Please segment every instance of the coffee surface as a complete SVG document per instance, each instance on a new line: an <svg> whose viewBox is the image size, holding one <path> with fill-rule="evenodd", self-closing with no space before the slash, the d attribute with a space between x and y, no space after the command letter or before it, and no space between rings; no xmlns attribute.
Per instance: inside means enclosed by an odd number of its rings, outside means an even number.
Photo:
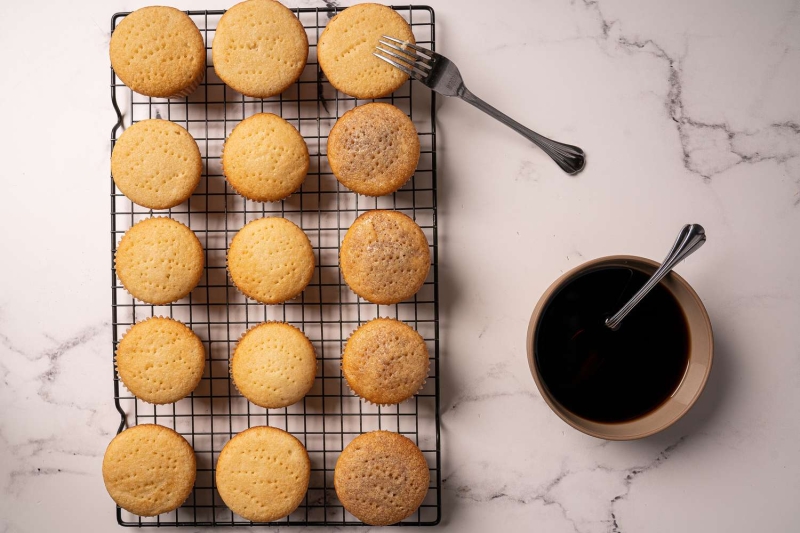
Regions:
<svg viewBox="0 0 800 533"><path fill-rule="evenodd" d="M676 299L662 283L657 286L626 317L617 331L612 331L604 325L604 320L616 312L650 277L634 268L608 267L588 272L575 279L552 296L543 313L535 340L535 359L544 385L561 405L578 416L600 422L624 422L643 416L658 407L673 394L682 380L688 364L689 336L686 319Z"/></svg>

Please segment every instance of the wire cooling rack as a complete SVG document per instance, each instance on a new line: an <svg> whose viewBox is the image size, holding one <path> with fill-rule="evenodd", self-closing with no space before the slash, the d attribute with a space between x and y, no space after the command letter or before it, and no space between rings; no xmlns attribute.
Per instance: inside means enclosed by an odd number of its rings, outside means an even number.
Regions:
<svg viewBox="0 0 800 533"><path fill-rule="evenodd" d="M111 133L111 148L125 127L142 119L165 118L186 127L198 143L204 163L203 178L190 200L170 210L152 211L133 204L111 184L112 320L114 348L131 325L151 316L168 316L183 321L203 340L208 359L203 378L192 395L171 405L155 406L136 399L113 374L115 402L122 419L118 430L141 423L156 423L176 429L194 446L198 464L197 480L192 494L179 510L146 519L117 508L117 523L126 526L226 526L254 524L230 512L216 492L214 470L219 451L231 437L250 426L267 425L287 430L304 442L313 465L307 497L288 518L265 525L358 525L362 523L342 508L333 488L334 466L342 449L360 433L378 429L397 431L418 443L431 469L431 487L420 509L400 525L436 525L441 516L441 487L439 425L438 251L436 221L436 167L435 96L408 83L385 100L397 106L409 115L419 131L422 158L411 182L393 195L376 198L361 197L342 187L332 174L325 155L327 135L337 118L356 105L365 103L337 92L324 78L316 60L316 43L328 20L340 9L329 7L292 9L307 31L310 48L309 61L299 81L278 97L262 100L245 97L225 86L212 69L211 44L222 11L187 11L204 36L208 59L205 79L196 91L186 98L169 100L144 97L129 90L111 71L111 97L118 119ZM393 306L377 306L357 297L344 283L338 268L338 247L354 218L375 207L403 211L419 223L431 246L432 266L428 280L413 299ZM345 340L361 324L377 316L392 316L414 326L426 340L431 356L431 371L425 387L415 398L394 407L375 407L352 395L341 375L340 358ZM192 228L205 249L206 270L197 288L186 298L170 305L154 306L134 300L117 280L113 259L117 244L126 230L139 220L158 215L171 217ZM307 233L318 261L312 281L299 298L284 304L267 306L246 299L231 285L226 272L225 252L233 236L247 221L266 216L286 216ZM221 171L220 156L224 139L241 120L257 112L274 112L296 126L308 144L311 164L302 189L280 203L259 203L246 200L228 186ZM314 387L302 402L283 409L264 409L247 402L229 381L228 357L244 330L265 320L284 320L302 329L316 348L319 372ZM434 11L426 6L393 6L411 25L418 43L434 49ZM111 32L128 12L112 16Z"/></svg>

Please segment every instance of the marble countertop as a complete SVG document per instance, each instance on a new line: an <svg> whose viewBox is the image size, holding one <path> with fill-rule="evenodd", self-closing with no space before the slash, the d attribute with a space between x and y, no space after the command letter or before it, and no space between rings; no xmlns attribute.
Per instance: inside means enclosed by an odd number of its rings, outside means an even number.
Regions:
<svg viewBox="0 0 800 533"><path fill-rule="evenodd" d="M443 529L453 531L641 532L646 531L788 531L800 528L800 274L800 97L800 4L795 0L752 1L498 0L492 2L429 0L437 12L437 48L459 64L471 90L539 132L586 148L589 166L576 177L568 177L520 136L460 101L441 101L439 115L442 433ZM147 5L145 0L90 0L69 8L66 2L2 2L4 66L0 82L0 145L4 159L0 197L0 249L4 250L0 294L0 533L55 531L106 532L118 527L100 475L102 455L119 422L112 400L109 310L108 138L115 117L109 101L107 50L110 14ZM541 292L561 273L587 259L623 252L660 260L682 223L701 222L710 236L706 247L676 268L701 295L715 327L717 354L707 390L685 418L661 434L634 443L605 442L575 432L550 411L535 388L525 358L525 334L530 313ZM171 0L178 8L209 9L229 7L217 0Z"/></svg>

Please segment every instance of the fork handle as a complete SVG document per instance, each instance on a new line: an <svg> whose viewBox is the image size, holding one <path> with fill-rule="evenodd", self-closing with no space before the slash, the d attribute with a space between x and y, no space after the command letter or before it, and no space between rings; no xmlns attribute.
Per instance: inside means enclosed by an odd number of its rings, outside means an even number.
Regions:
<svg viewBox="0 0 800 533"><path fill-rule="evenodd" d="M540 148L556 162L562 170L571 175L581 172L585 165L585 152L580 148L575 146L557 142L547 138L529 129L498 110L470 92L463 84L458 91L458 97L488 114L511 128L528 139Z"/></svg>

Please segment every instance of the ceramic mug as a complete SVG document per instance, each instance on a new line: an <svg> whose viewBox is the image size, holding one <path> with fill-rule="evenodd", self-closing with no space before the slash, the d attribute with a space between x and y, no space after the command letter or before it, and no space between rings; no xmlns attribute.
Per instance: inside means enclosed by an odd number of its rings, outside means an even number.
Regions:
<svg viewBox="0 0 800 533"><path fill-rule="evenodd" d="M631 440L645 437L663 430L677 421L689 410L699 397L705 385L711 369L713 357L713 336L711 324L705 308L699 297L687 282L673 271L660 282L676 299L685 316L689 334L689 353L687 369L682 380L672 395L658 407L644 415L630 421L609 423L590 420L577 415L560 405L543 384L536 362L536 345L538 328L547 305L560 289L578 277L590 271L611 267L624 267L639 270L650 277L660 265L652 260L633 256L609 256L589 261L565 273L548 288L537 303L530 320L527 337L527 355L530 368L541 395L553 411L568 424L582 432L600 438L611 440Z"/></svg>

